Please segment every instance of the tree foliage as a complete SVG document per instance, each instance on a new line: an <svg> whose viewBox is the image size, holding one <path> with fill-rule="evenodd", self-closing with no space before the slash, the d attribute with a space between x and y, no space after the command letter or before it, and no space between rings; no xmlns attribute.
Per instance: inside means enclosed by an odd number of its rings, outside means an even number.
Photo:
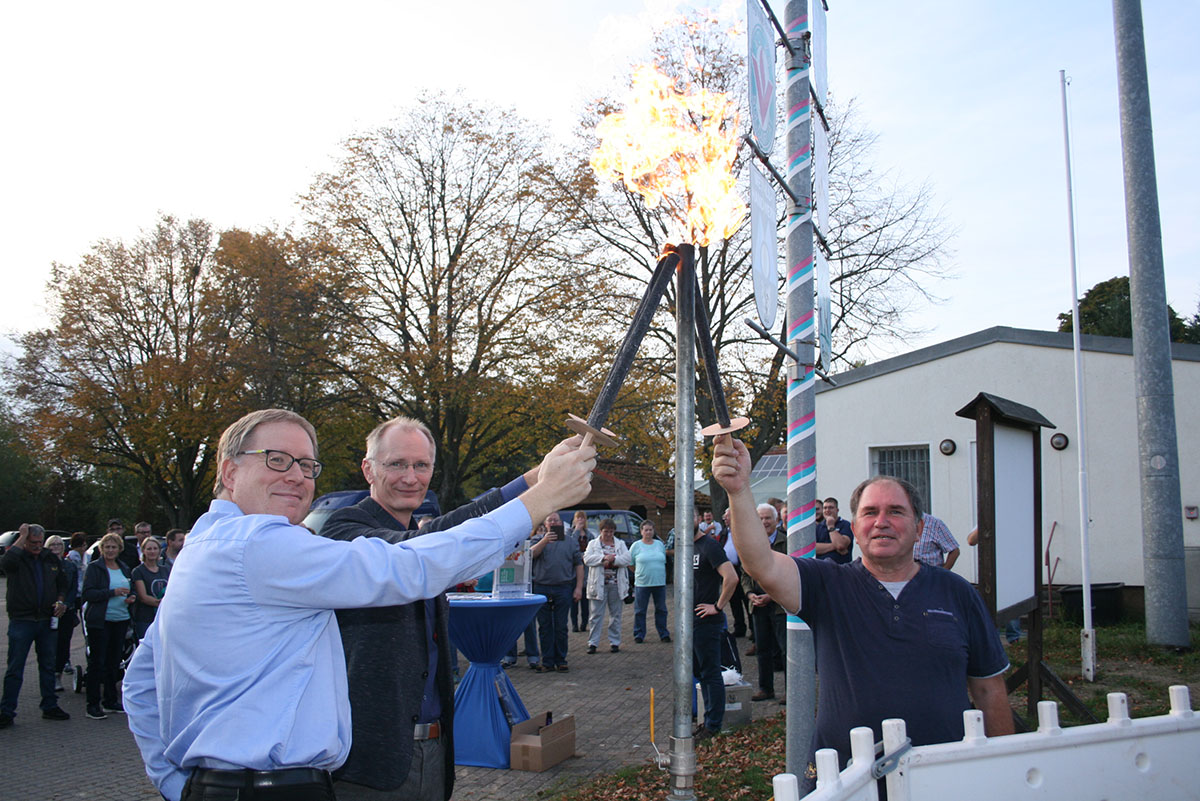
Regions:
<svg viewBox="0 0 1200 801"><path fill-rule="evenodd" d="M489 459L527 448L539 430L530 418L540 415L546 403L532 405L526 378L553 367L570 350L575 358L598 358L598 347L562 318L588 280L574 265L565 234L568 210L555 193L557 166L543 148L543 135L511 111L469 103L457 97L430 94L392 125L348 140L336 171L319 177L304 200L315 237L335 249L359 293L354 308L353 347L363 356L358 368L370 377L376 417L402 413L426 422L439 444L437 482L444 502L459 498L462 486L480 473Z"/></svg>
<svg viewBox="0 0 1200 801"><path fill-rule="evenodd" d="M847 364L883 341L900 339L912 333L911 314L919 305L936 299L927 286L944 275L949 237L928 186L907 187L874 168L871 157L876 138L858 122L851 103L842 108L830 103L830 230L824 233L831 250L833 364ZM741 321L755 312L749 246L749 219L736 234L698 250L697 273L731 413L748 415L753 423L744 435L754 459L781 441L786 427L784 357L753 334ZM606 275L612 288L607 305L615 319L627 324L672 226L659 211L647 209L641 198L619 186L599 185L585 161L595 143L593 132L599 118L617 106L611 98L600 98L582 121L578 162L574 178L580 235L595 244L592 265ZM748 129L743 37L711 18L694 12L658 32L653 47L654 66L676 79L679 90L701 88L736 96L744 125ZM673 372L675 329L670 313L660 313L649 336L637 369L667 379ZM696 411L703 425L716 420L700 363ZM735 166L740 181L748 181L749 150L744 148ZM665 460L673 422L662 431L659 465ZM674 312L674 289L668 291L667 312ZM663 417L673 399L661 395ZM787 214L781 214L777 224L782 229Z"/></svg>
<svg viewBox="0 0 1200 801"><path fill-rule="evenodd" d="M1082 334L1130 338L1133 334L1130 283L1129 276L1117 276L1096 284L1084 293L1078 303ZM1168 304L1167 312L1170 340L1176 342L1200 342L1199 313L1190 323L1181 319L1174 309ZM1058 315L1060 332L1073 332L1073 312L1069 310Z"/></svg>
<svg viewBox="0 0 1200 801"><path fill-rule="evenodd" d="M18 395L29 404L31 429L46 449L76 463L135 472L146 482L176 524L189 524L211 481L214 416L239 396L226 364L227 338L205 317L202 298L213 247L213 232L208 222L162 217L154 228L129 245L111 240L100 241L77 266L54 265L51 284L57 303L55 327L23 336L23 354L15 370Z"/></svg>

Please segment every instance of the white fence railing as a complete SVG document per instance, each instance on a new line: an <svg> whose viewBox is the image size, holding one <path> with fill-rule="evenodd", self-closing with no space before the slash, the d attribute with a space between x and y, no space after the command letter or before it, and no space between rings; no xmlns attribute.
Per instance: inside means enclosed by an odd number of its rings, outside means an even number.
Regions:
<svg viewBox="0 0 1200 801"><path fill-rule="evenodd" d="M883 756L877 759L871 728L863 727L851 731L852 760L841 773L836 752L827 748L816 753L817 787L804 801L878 801L875 764L895 767L885 777L888 801L1011 801L1015 799L1176 801L1200 799L1200 716L1192 710L1187 686L1171 686L1169 714L1131 720L1126 695L1112 692L1108 697L1109 718L1105 723L1061 729L1054 701L1039 702L1037 731L990 739L985 736L981 712L965 710L963 741L908 748L904 720L892 719L883 721ZM799 801L796 778L791 773L774 776L775 801Z"/></svg>

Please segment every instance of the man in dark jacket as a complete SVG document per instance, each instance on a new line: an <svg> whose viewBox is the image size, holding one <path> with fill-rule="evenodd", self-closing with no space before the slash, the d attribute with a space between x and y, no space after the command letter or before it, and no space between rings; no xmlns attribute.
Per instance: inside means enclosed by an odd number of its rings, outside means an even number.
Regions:
<svg viewBox="0 0 1200 801"><path fill-rule="evenodd" d="M352 747L346 763L336 772L338 801L397 799L408 801L447 801L452 794L454 775L453 720L453 681L448 626L449 605L444 593L427 601L386 608L339 610L337 615L345 652L352 718ZM537 467L501 489L493 489L472 503L418 527L412 515L425 498L434 468L435 445L428 427L410 418L398 417L381 424L368 435L362 469L370 488L370 496L357 504L333 512L321 530L322 536L345 541L368 535L394 542L450 528L501 506L537 482Z"/></svg>
<svg viewBox="0 0 1200 801"><path fill-rule="evenodd" d="M43 548L45 534L42 526L34 524L21 524L17 541L0 558L0 568L7 576L6 602L9 618L7 671L4 678L2 698L0 702L0 729L12 725L23 680L25 664L31 645L36 647L43 717L52 720L67 720L70 716L59 707L54 687L54 675L57 635L50 622L66 611L67 578L57 557Z"/></svg>

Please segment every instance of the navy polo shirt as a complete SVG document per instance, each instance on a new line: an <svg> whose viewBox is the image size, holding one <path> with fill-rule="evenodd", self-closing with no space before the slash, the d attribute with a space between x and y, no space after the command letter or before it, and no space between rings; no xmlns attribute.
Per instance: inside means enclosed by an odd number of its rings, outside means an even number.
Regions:
<svg viewBox="0 0 1200 801"><path fill-rule="evenodd" d="M829 747L838 749L843 769L850 755L850 729L869 725L880 741L882 719L903 718L914 746L962 739L962 711L972 708L967 690L967 677L983 678L997 675L1008 668L1007 656L981 597L966 580L949 571L922 566L896 598L857 560L846 566L828 560L795 559L800 575L801 607L798 614L813 628L820 681L814 750Z"/></svg>

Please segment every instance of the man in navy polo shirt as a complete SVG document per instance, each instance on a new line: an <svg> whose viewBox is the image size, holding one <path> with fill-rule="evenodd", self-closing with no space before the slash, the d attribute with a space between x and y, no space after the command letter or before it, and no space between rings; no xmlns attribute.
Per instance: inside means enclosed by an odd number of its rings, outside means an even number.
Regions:
<svg viewBox="0 0 1200 801"><path fill-rule="evenodd" d="M982 711L988 736L1013 733L1013 723L1003 679L1008 660L980 596L964 579L948 571L930 568L912 560L922 526L921 501L914 487L899 479L880 475L861 483L851 496L852 527L862 558L848 565L814 559L798 559L772 551L755 527L761 528L749 485L750 457L745 445L726 434L717 438L712 468L713 476L729 494L733 536L745 568L784 609L803 618L814 630L820 686L814 749L837 748L843 769L849 756L849 732L852 727L870 725L880 740L882 719L903 718L914 746L962 739L962 712L973 705ZM815 776L810 757L809 782Z"/></svg>

